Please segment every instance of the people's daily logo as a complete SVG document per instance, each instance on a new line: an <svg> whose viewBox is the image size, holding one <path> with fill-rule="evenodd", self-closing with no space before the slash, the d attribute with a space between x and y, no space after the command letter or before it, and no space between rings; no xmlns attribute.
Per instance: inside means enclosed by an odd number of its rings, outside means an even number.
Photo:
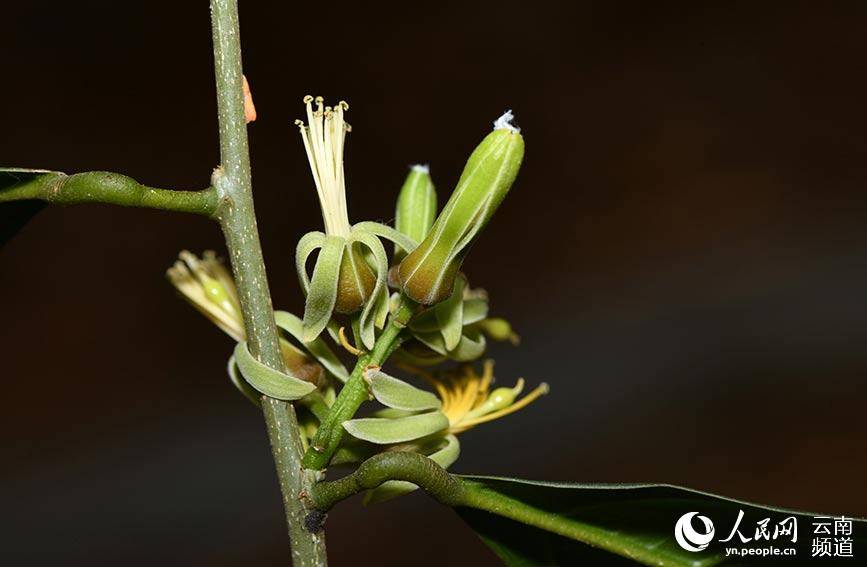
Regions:
<svg viewBox="0 0 867 567"><path fill-rule="evenodd" d="M689 512L680 517L675 526L674 532L677 543L685 550L692 552L698 552L706 549L713 539L715 532L714 526L712 522L708 517L701 515L697 512ZM693 524L694 517L704 526L698 531Z"/></svg>

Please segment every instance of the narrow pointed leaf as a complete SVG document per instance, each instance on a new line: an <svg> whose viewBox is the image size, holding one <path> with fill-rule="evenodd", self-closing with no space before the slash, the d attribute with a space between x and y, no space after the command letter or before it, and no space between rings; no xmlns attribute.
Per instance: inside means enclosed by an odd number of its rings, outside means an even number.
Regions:
<svg viewBox="0 0 867 567"><path fill-rule="evenodd" d="M725 555L726 547L744 548L794 547L798 550L791 564L798 563L799 558L810 558L814 517L820 515L763 506L669 485L630 485L553 483L494 477L460 476L470 495L467 507L456 508L459 514L497 554L507 566L588 565L630 564L616 556L625 557L646 565L697 567L746 564L743 557ZM679 519L691 512L697 512L711 521L715 531L705 550L693 552L682 548L675 539L675 527ZM758 522L770 517L769 531L790 516L797 521L797 542L793 543L791 534L770 541L754 539ZM853 529L854 549L867 549L867 520L856 519ZM739 531L754 541L743 543L733 531L740 510L744 513ZM720 542L731 534L735 536L728 542Z"/></svg>
<svg viewBox="0 0 867 567"><path fill-rule="evenodd" d="M388 407L396 409L412 411L420 411L438 409L442 406L439 399L434 393L417 388L406 382L388 375L381 371L369 372L367 377L373 395L379 402Z"/></svg>
<svg viewBox="0 0 867 567"><path fill-rule="evenodd" d="M308 342L318 337L331 319L337 297L339 273L344 248L346 243L343 238L334 236L327 236L318 256L308 291L303 320L304 331L303 336L304 342Z"/></svg>
<svg viewBox="0 0 867 567"><path fill-rule="evenodd" d="M234 356L236 363L244 379L256 390L272 398L289 401L302 398L316 389L314 385L287 374L282 373L269 367L255 359L250 353L245 342L241 342L236 345Z"/></svg>
<svg viewBox="0 0 867 567"><path fill-rule="evenodd" d="M277 325L297 340L302 343L305 349L317 359L320 364L330 373L342 382L346 382L349 377L348 372L343 364L337 356L320 336L312 341L305 343L303 341L303 323L300 318L291 313L284 311L275 311L274 316Z"/></svg>
<svg viewBox="0 0 867 567"><path fill-rule="evenodd" d="M449 426L448 418L441 411L436 411L427 413L394 419L374 418L363 418L346 421L343 425L346 431L356 438L378 444L389 444L400 443L419 439L443 430Z"/></svg>

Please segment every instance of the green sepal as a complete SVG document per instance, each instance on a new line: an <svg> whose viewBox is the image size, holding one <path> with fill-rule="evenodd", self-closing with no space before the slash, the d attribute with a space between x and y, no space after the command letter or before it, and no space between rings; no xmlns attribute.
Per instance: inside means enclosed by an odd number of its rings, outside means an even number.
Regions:
<svg viewBox="0 0 867 567"><path fill-rule="evenodd" d="M393 419L375 418L362 418L350 420L343 423L344 429L354 437L377 444L383 445L406 442L422 438L444 430L449 427L449 419L440 411L431 412Z"/></svg>
<svg viewBox="0 0 867 567"><path fill-rule="evenodd" d="M242 394L256 406L261 407L261 394L257 391L245 380L239 375L239 370L236 363L234 353L229 359L227 365L227 372L231 382L240 393Z"/></svg>
<svg viewBox="0 0 867 567"><path fill-rule="evenodd" d="M387 481L375 489L367 491L363 501L365 505L383 502L414 491L419 487L411 482L403 481ZM439 465L444 469L448 469L459 458L460 452L460 443L455 435L450 434L444 437L446 443L445 445L427 456Z"/></svg>
<svg viewBox="0 0 867 567"><path fill-rule="evenodd" d="M360 333L362 344L368 349L372 349L376 340L375 333L376 316L378 312L377 303L381 296L382 290L386 288L386 281L388 270L388 259L384 248L380 240L372 234L357 231L352 233L350 240L351 244L357 242L365 246L373 255L375 263L376 281L374 289L363 310L359 321L360 327Z"/></svg>
<svg viewBox="0 0 867 567"><path fill-rule="evenodd" d="M434 409L440 409L442 404L437 396L431 392L417 388L408 383L377 370L366 373L365 377L370 387L371 393L379 402L388 407L401 410L414 411L422 411Z"/></svg>
<svg viewBox="0 0 867 567"><path fill-rule="evenodd" d="M303 321L303 342L309 342L316 338L326 327L332 316L337 298L339 273L346 242L344 238L336 236L325 236L310 282L306 300ZM306 274L306 268L302 265L301 270Z"/></svg>
<svg viewBox="0 0 867 567"><path fill-rule="evenodd" d="M303 321L293 314L285 311L274 311L276 325L303 344L305 349L316 358L319 363L332 375L345 384L349 377L349 373L338 357L320 336L309 342L303 343Z"/></svg>
<svg viewBox="0 0 867 567"><path fill-rule="evenodd" d="M275 370L255 359L249 351L246 342L241 342L236 345L234 352L234 358L242 376L255 390L272 398L287 401L300 399L316 389L315 385L290 375Z"/></svg>
<svg viewBox="0 0 867 567"><path fill-rule="evenodd" d="M453 291L450 297L436 306L434 310L438 321L446 350L451 351L458 347L463 331L463 296L466 283L466 279L462 274L455 278Z"/></svg>

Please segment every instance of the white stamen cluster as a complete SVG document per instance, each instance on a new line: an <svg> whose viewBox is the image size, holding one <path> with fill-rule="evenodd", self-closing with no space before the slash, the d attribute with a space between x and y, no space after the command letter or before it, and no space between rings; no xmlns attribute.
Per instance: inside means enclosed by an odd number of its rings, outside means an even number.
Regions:
<svg viewBox="0 0 867 567"><path fill-rule="evenodd" d="M513 133L520 133L521 129L511 123L514 120L514 116L511 110L508 110L496 120L494 121L493 126L493 130L499 130L503 129Z"/></svg>
<svg viewBox="0 0 867 567"><path fill-rule="evenodd" d="M344 113L349 107L345 101L341 101L334 107L323 106L325 99L308 95L304 99L308 121L306 127L303 121L298 120L294 123L299 127L319 197L326 234L347 237L350 231L345 192L343 157L345 135L352 129L344 120ZM316 109L312 108L315 101Z"/></svg>

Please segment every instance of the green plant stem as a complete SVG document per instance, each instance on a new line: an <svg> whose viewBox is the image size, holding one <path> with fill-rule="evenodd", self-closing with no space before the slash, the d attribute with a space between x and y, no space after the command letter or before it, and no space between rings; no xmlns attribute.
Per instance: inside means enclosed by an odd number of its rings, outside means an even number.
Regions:
<svg viewBox="0 0 867 567"><path fill-rule="evenodd" d="M369 396L368 387L363 375L368 368L381 366L385 361L402 342L402 332L418 306L408 298L404 297L394 314L390 318L389 323L377 339L372 351L360 356L349 378L338 395L327 416L321 423L315 436L305 454L302 463L305 469L321 470L326 467L337 450L344 433L343 423L353 417L360 406Z"/></svg>
<svg viewBox="0 0 867 567"><path fill-rule="evenodd" d="M103 203L123 206L138 207L200 214L211 217L217 212L219 200L216 190L212 187L196 191L178 191L148 187L125 175L108 172L87 172L70 175L58 172L53 172L36 176L0 193L0 202L27 200L40 200L59 205L71 205L89 203Z"/></svg>
<svg viewBox="0 0 867 567"><path fill-rule="evenodd" d="M457 478L451 475L429 458L414 452L384 452L367 459L351 474L334 481L325 481L316 484L310 494L315 509L325 512L329 510L338 502L362 491L375 488L389 480L402 480L416 484L441 503L451 506L458 506L465 498L463 485Z"/></svg>
<svg viewBox="0 0 867 567"><path fill-rule="evenodd" d="M261 362L279 371L285 371L278 338L253 205L247 132L243 106L241 56L237 0L212 0L211 4L220 137L221 165L214 173L213 182L222 202L217 215L223 230L238 290L250 352ZM291 404L263 396L261 404L267 427L282 493L295 567L321 566L327 563L323 533L313 534L304 529L303 521L307 511L301 497L309 491L313 482L313 475L304 471L300 463L303 452L296 415Z"/></svg>
<svg viewBox="0 0 867 567"><path fill-rule="evenodd" d="M399 480L412 482L442 504L455 508L460 507L478 509L510 519L649 564L658 564L658 557L650 550L634 546L626 546L616 538L612 538L610 531L575 520L565 520L562 516L533 506L495 491L472 479L449 474L432 460L417 453L405 452L386 452L373 456L361 464L355 472L338 480L317 483L310 494L313 505L319 512L327 512L338 502L365 490L373 489L390 480Z"/></svg>

